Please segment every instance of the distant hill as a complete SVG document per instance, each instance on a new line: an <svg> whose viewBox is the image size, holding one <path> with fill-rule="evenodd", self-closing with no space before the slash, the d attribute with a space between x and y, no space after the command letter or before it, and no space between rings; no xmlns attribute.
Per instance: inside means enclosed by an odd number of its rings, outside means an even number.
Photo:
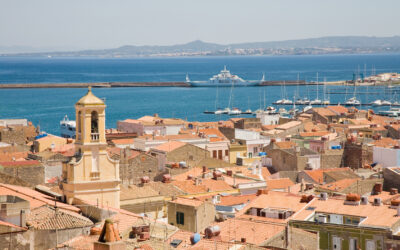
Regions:
<svg viewBox="0 0 400 250"><path fill-rule="evenodd" d="M128 45L117 48L110 49L55 52L24 53L12 54L3 54L0 56L46 56L69 57L78 57L82 56L89 57L132 57L155 56L187 56L222 55L287 55L310 54L336 54L373 53L395 53L400 52L400 36L386 37L348 36L337 36L335 37L327 37L282 41L260 42L220 45L221 44L208 43L198 40L184 44L165 46L138 46Z"/></svg>

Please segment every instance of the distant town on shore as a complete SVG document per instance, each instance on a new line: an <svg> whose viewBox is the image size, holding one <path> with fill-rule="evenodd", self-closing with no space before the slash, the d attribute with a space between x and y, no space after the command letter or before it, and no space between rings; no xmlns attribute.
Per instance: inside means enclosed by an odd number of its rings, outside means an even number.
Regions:
<svg viewBox="0 0 400 250"><path fill-rule="evenodd" d="M22 56L65 57L120 57L124 58L135 57L168 57L191 56L201 56L258 55L312 55L335 54L363 54L386 53L400 53L400 36L386 37L354 36L332 36L326 37L293 40L260 42L244 43L221 45L222 44L209 43L198 40L183 44L163 46L141 46L127 45L116 48L95 50L65 51L50 51L44 52L34 48L0 47L0 56Z"/></svg>

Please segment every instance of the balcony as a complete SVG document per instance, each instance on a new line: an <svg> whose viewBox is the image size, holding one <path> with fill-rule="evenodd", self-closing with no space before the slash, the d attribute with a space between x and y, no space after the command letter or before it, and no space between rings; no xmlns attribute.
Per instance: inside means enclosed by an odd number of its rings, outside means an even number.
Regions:
<svg viewBox="0 0 400 250"><path fill-rule="evenodd" d="M92 180L96 180L100 179L100 172L92 172L90 173L90 177Z"/></svg>
<svg viewBox="0 0 400 250"><path fill-rule="evenodd" d="M99 140L99 133L91 133L91 141L94 142L98 142Z"/></svg>

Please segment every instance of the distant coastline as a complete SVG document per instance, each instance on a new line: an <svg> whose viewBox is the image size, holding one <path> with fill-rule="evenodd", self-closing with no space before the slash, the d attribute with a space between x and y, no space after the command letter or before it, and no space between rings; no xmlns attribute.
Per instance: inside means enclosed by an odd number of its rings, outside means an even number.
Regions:
<svg viewBox="0 0 400 250"><path fill-rule="evenodd" d="M245 55L249 56L288 55L321 55L344 54L369 54L400 53L400 36L386 37L352 36L336 36L294 40L263 42L258 42L234 44L226 44L226 45L204 42L199 40L183 44L164 46L141 46L127 45L116 48L95 50L65 51L31 52L20 53L16 52L8 52L0 49L0 57L6 57L14 56L19 57L88 57L111 58L126 58L149 57L183 57L206 56L236 56Z"/></svg>

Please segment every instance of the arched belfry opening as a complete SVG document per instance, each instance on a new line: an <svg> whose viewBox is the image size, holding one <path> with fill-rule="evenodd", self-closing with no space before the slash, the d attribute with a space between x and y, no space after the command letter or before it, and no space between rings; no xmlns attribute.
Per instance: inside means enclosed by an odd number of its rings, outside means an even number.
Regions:
<svg viewBox="0 0 400 250"><path fill-rule="evenodd" d="M92 111L91 116L91 133L97 133L99 132L98 121L98 113L96 111Z"/></svg>

